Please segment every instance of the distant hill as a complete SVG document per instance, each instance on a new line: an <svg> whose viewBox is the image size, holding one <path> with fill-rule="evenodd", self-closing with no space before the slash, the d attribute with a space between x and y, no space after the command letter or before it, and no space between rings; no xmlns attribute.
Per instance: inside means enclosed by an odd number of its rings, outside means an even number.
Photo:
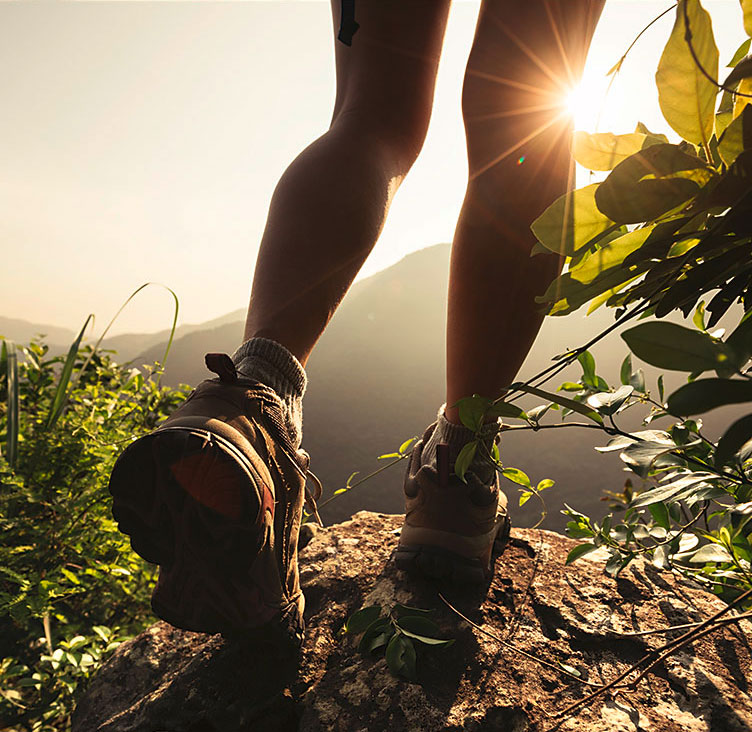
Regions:
<svg viewBox="0 0 752 732"><path fill-rule="evenodd" d="M162 361L164 350L170 332L169 328L155 333L145 334L123 334L107 338L102 343L103 348L117 351L119 361L129 361L152 349L158 352L161 345L161 352L153 359ZM245 318L246 309L240 309L216 319L199 324L187 324L176 327L174 339L179 339L197 331L202 331L241 321Z"/></svg>
<svg viewBox="0 0 752 732"><path fill-rule="evenodd" d="M45 336L44 340L54 352L61 351L68 348L77 335L73 330L52 325L33 323L25 320L0 316L0 338L6 338L20 344L27 344L35 337L41 334Z"/></svg>

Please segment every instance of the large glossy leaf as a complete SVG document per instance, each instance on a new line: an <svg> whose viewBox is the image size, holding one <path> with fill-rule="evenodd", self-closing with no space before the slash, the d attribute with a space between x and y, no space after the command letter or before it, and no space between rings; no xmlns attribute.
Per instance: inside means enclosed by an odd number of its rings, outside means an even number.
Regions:
<svg viewBox="0 0 752 732"><path fill-rule="evenodd" d="M594 281L596 277L620 265L628 255L640 248L646 241L654 227L648 226L625 234L592 252L580 262L578 266L570 270L572 278L584 284L588 284Z"/></svg>
<svg viewBox="0 0 752 732"><path fill-rule="evenodd" d="M686 416L705 413L721 406L752 401L752 381L715 378L708 378L695 381L685 384L669 396L667 402L667 408L670 413L677 415Z"/></svg>
<svg viewBox="0 0 752 732"><path fill-rule="evenodd" d="M698 67L697 61L714 80L718 75L718 52L713 35L711 18L698 0L679 0L674 26L659 62L656 74L660 108L667 122L682 138L695 144L707 144L712 136L717 87ZM686 23L688 23L696 62L688 44Z"/></svg>
<svg viewBox="0 0 752 732"><path fill-rule="evenodd" d="M714 460L715 466L719 468L731 460L734 456L752 437L752 415L746 415L732 424L725 432L717 444Z"/></svg>
<svg viewBox="0 0 752 732"><path fill-rule="evenodd" d="M638 132L618 135L613 133L590 133L582 131L576 131L573 136L572 155L579 164L591 170L604 171L612 170L618 163L645 147L663 141L659 137Z"/></svg>
<svg viewBox="0 0 752 732"><path fill-rule="evenodd" d="M707 334L672 323L662 322L646 322L624 332L620 335L626 342L633 354L650 364L662 368L692 373L714 369L729 361L729 351L723 344L715 341Z"/></svg>
<svg viewBox="0 0 752 732"><path fill-rule="evenodd" d="M608 177L595 191L595 201L599 210L613 221L626 224L651 221L686 202L699 192L701 185L690 177L678 177L687 172L697 171L704 177L711 173L704 162L694 155L686 153L676 145L666 144L655 144L633 155L617 165Z"/></svg>
<svg viewBox="0 0 752 732"><path fill-rule="evenodd" d="M571 256L595 237L613 227L614 223L598 209L595 200L595 194L598 184L593 184L565 194L552 203L532 224L531 228L538 241L550 251Z"/></svg>

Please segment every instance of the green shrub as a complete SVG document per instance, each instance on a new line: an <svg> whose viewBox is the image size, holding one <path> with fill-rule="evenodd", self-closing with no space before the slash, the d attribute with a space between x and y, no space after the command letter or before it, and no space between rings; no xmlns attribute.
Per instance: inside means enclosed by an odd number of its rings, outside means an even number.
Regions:
<svg viewBox="0 0 752 732"><path fill-rule="evenodd" d="M130 369L117 364L109 355L75 343L69 357L49 357L47 346L35 341L22 349L23 363L15 367L12 344L5 344L0 369L0 434L5 447L0 463L0 611L0 721L0 725L35 731L67 729L75 694L118 643L134 635L154 621L148 601L156 569L133 553L126 537L119 533L110 513L108 478L115 459L129 441L152 429L185 399L187 388L173 389L160 387L156 369Z"/></svg>

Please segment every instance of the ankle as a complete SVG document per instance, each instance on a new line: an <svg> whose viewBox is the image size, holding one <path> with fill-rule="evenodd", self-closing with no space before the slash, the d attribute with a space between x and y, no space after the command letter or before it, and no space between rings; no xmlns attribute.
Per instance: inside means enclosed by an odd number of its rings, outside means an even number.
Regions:
<svg viewBox="0 0 752 732"><path fill-rule="evenodd" d="M273 389L280 398L283 410L283 417L294 446L298 448L302 439L302 400L307 384L307 378L305 370L295 356L280 343L266 338L256 337L244 342L233 355L232 359L240 375L259 382Z"/></svg>
<svg viewBox="0 0 752 732"><path fill-rule="evenodd" d="M440 444L446 444L449 448L449 464L453 467L459 453L466 444L476 438L475 432L461 424L455 424L447 419L445 411L445 404L438 410L436 426L423 448L421 460L422 465L429 464L436 468L437 464L436 448ZM496 420L484 425L481 430L479 438L481 443L469 467L483 483L490 482L493 478L495 467L488 456L491 452L500 430L500 422Z"/></svg>

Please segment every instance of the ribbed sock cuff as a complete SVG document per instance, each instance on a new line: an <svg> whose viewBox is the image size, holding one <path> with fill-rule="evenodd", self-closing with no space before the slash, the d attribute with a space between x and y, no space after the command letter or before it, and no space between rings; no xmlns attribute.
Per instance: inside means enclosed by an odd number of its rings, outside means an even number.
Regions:
<svg viewBox="0 0 752 732"><path fill-rule="evenodd" d="M462 424L458 425L448 421L445 416L445 403L438 410L436 427L423 448L421 464L431 464L436 466L436 449L439 444L447 444L449 448L449 461L452 466L463 446L475 438L475 432ZM478 450L470 468L484 483L492 477L494 468L486 456L486 450ZM481 429L480 438L489 453L500 430L499 420L486 424Z"/></svg>
<svg viewBox="0 0 752 732"><path fill-rule="evenodd" d="M285 423L295 448L299 448L302 438L302 400L307 384L307 378L304 368L293 354L281 344L270 339L257 337L244 342L232 357L239 375L259 382L273 389L280 398L282 405Z"/></svg>
<svg viewBox="0 0 752 732"><path fill-rule="evenodd" d="M283 398L303 398L307 384L307 377L304 368L293 354L281 344L270 339L257 337L244 342L233 355L232 359L241 376L257 380L273 389Z"/></svg>

